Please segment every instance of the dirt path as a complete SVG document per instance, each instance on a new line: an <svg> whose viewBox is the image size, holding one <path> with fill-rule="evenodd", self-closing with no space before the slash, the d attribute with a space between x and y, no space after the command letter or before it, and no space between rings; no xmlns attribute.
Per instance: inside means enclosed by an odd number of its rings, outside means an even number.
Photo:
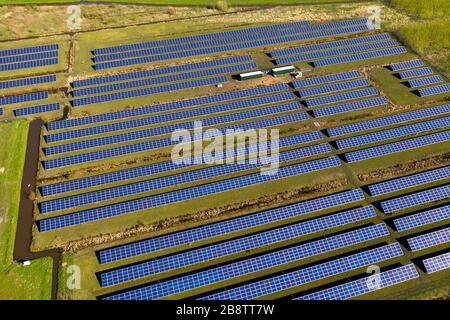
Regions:
<svg viewBox="0 0 450 320"><path fill-rule="evenodd" d="M25 161L21 189L17 227L15 238L13 257L14 261L19 261L30 260L49 256L53 259L52 276L52 285L51 298L56 300L58 284L58 272L60 256L62 251L58 249L48 250L37 252L31 252L30 248L32 241L33 211L34 207L34 202L30 199L30 195L36 190L36 184L39 156L40 131L43 124L40 120L32 121L29 127Z"/></svg>

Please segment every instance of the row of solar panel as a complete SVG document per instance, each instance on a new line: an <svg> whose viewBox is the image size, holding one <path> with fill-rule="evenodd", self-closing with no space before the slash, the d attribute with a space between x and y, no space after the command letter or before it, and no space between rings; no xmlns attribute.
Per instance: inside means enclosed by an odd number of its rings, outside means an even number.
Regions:
<svg viewBox="0 0 450 320"><path fill-rule="evenodd" d="M39 114L47 112L56 111L60 109L60 107L59 103L51 103L53 104L49 104L34 106L16 109L14 111L15 116L24 116L34 114Z"/></svg>
<svg viewBox="0 0 450 320"><path fill-rule="evenodd" d="M297 89L311 86L322 85L333 82L342 81L361 77L363 76L360 71L354 70L355 71L341 72L343 73L330 74L322 76L317 76L304 79L298 80L292 82L292 86Z"/></svg>
<svg viewBox="0 0 450 320"><path fill-rule="evenodd" d="M96 94L139 87L151 86L166 83L205 77L209 76L235 73L250 70L255 70L258 66L253 62L249 63L241 64L230 66L203 70L164 76L143 79L106 85L104 86L98 86L81 89L79 89L72 91L72 96L76 97Z"/></svg>
<svg viewBox="0 0 450 320"><path fill-rule="evenodd" d="M422 67L424 68L410 69L412 70L403 71L398 73L399 78L403 80L413 78L415 78L419 77L433 74L433 70L431 68L427 67Z"/></svg>
<svg viewBox="0 0 450 320"><path fill-rule="evenodd" d="M352 111L357 110L385 105L388 103L387 99L381 96L377 96L377 97L361 100L340 104L334 105L329 107L325 107L318 109L312 111L314 117L321 117L333 115Z"/></svg>
<svg viewBox="0 0 450 320"><path fill-rule="evenodd" d="M43 163L45 169L49 169L87 162L99 160L122 155L153 150L156 149L171 146L176 143L169 138L164 138L160 139L148 141L122 146L80 154L49 160L44 160ZM222 130L233 129L248 130L246 129L263 128L270 127L308 120L308 115L304 112L299 112L297 113L291 113L279 116L248 122L231 125L222 128Z"/></svg>
<svg viewBox="0 0 450 320"><path fill-rule="evenodd" d="M316 51L329 49L338 47L342 47L361 44L364 43L380 41L387 40L391 39L388 33L384 33L382 34L372 35L370 36L358 37L347 39L316 44L308 45L292 48L275 50L270 52L270 57L275 58L290 55L300 54L312 51Z"/></svg>
<svg viewBox="0 0 450 320"><path fill-rule="evenodd" d="M440 94L447 93L449 93L450 91L450 83L446 83L446 84L434 86L418 89L418 92L421 97L423 97Z"/></svg>
<svg viewBox="0 0 450 320"><path fill-rule="evenodd" d="M363 25L359 25L352 27L307 33L302 33L297 35L293 35L250 42L245 42L198 49L177 52L129 59L119 60L109 62L99 63L94 66L96 70L125 66L129 65L147 63L173 59L177 59L200 55L211 54L229 51L233 51L276 44L298 41L333 36L343 34L366 31L368 26L365 24Z"/></svg>
<svg viewBox="0 0 450 320"><path fill-rule="evenodd" d="M303 101L307 107L316 107L328 104L336 103L340 102L378 95L378 89L372 87L367 88L349 91L341 93L332 94L313 98L306 99Z"/></svg>
<svg viewBox="0 0 450 320"><path fill-rule="evenodd" d="M89 116L47 123L47 129L51 131L68 128L109 121L161 112L175 110L183 108L199 106L207 104L211 104L234 100L249 97L260 95L269 94L282 91L286 91L290 88L287 84L283 83L278 84L228 92L213 95L194 98L148 106L143 106L135 108Z"/></svg>
<svg viewBox="0 0 450 320"><path fill-rule="evenodd" d="M0 105L4 105L20 103L24 102L37 100L46 99L48 98L48 92L44 91L40 91L42 92L37 92L18 95L12 96L0 97Z"/></svg>
<svg viewBox="0 0 450 320"><path fill-rule="evenodd" d="M161 125L166 122L196 117L229 111L238 111L247 108L280 102L294 100L296 96L291 92L278 93L278 94L262 96L245 100L241 100L188 110L171 113L162 114L119 122L89 127L88 128L66 131L45 136L47 142L53 142L77 138L111 132L125 130L130 130L137 127L160 124Z"/></svg>
<svg viewBox="0 0 450 320"><path fill-rule="evenodd" d="M433 84L437 84L445 81L444 80L440 75L433 75L435 76L431 76L419 78L411 80L408 80L407 83L408 84L410 88L415 88L424 86L428 86Z"/></svg>
<svg viewBox="0 0 450 320"><path fill-rule="evenodd" d="M101 103L105 102L125 99L160 93L178 90L203 86L210 85L214 85L224 83L229 80L224 76L216 76L216 77L194 80L189 81L170 84L153 87L120 92L97 96L75 99L70 103L75 107L97 103Z"/></svg>
<svg viewBox="0 0 450 320"><path fill-rule="evenodd" d="M450 242L450 227L446 227L435 231L429 232L416 236L407 239L407 242L410 249L413 252L426 249L440 245Z"/></svg>
<svg viewBox="0 0 450 320"><path fill-rule="evenodd" d="M423 64L422 60L418 59L414 60L410 60L408 61L391 64L389 66L391 70L395 72L402 71L402 70L415 68L423 66Z"/></svg>
<svg viewBox="0 0 450 320"><path fill-rule="evenodd" d="M431 224L445 221L450 218L450 205L439 207L428 210L422 211L414 214L399 218L393 220L396 230L400 232L407 231L416 228Z"/></svg>
<svg viewBox="0 0 450 320"><path fill-rule="evenodd" d="M29 54L22 55L12 56L1 58L0 59L0 65L6 64L15 63L26 61L31 61L45 59L54 58L58 57L58 51L52 51L48 52L45 52Z"/></svg>
<svg viewBox="0 0 450 320"><path fill-rule="evenodd" d="M343 55L373 50L377 49L393 47L396 47L400 44L395 40L388 40L386 41L374 42L372 43L341 48L335 49L331 49L298 55L279 58L275 61L277 65L290 64L297 62L307 61L314 61L318 59L326 58Z"/></svg>
<svg viewBox="0 0 450 320"><path fill-rule="evenodd" d="M14 63L10 64L0 65L0 72L7 71L9 71L21 69L32 68L51 65L58 64L58 58L52 58L50 59L46 59L30 61Z"/></svg>
<svg viewBox="0 0 450 320"><path fill-rule="evenodd" d="M51 45L46 45L30 47L2 50L0 52L0 57L11 56L15 55L28 54L41 52L59 50L59 45L57 44L53 44Z"/></svg>
<svg viewBox="0 0 450 320"><path fill-rule="evenodd" d="M139 49L172 45L178 45L187 42L201 41L211 39L216 39L225 36L238 36L249 33L267 32L285 29L295 28L299 28L303 30L310 31L343 27L363 24L367 23L367 19L358 19L354 20L350 20L344 21L313 26L310 26L308 21L298 22L291 24L281 24L254 28L240 29L217 33L213 33L198 35L194 36L153 41L135 44L124 45L106 48L97 49L93 50L95 55L117 52L130 51ZM309 26L309 29L305 27Z"/></svg>
<svg viewBox="0 0 450 320"><path fill-rule="evenodd" d="M46 196L53 195L91 187L109 184L113 183L157 174L166 173L187 167L193 166L197 163L202 163L194 158L192 165L186 164L176 164L172 161L161 162L140 167L131 168L109 173L72 180L48 185L44 185L40 187L41 195ZM279 138L279 149L306 143L316 142L322 139L322 135L318 132L308 132L310 133L298 134ZM241 155L241 148L237 148L235 154L228 155L230 157ZM247 148L242 151L247 151Z"/></svg>
<svg viewBox="0 0 450 320"><path fill-rule="evenodd" d="M74 81L70 84L75 88L97 85L106 83L123 81L126 80L156 76L182 72L198 69L203 69L215 67L230 64L244 63L252 61L252 55L246 55L244 56L234 56L226 58L194 63L177 65L168 67L125 73L115 75L99 77Z"/></svg>
<svg viewBox="0 0 450 320"><path fill-rule="evenodd" d="M56 82L56 75L49 75L47 76L41 76L37 77L25 78L13 80L4 81L0 82L0 89L5 89L17 87L28 86L46 83Z"/></svg>
<svg viewBox="0 0 450 320"><path fill-rule="evenodd" d="M242 177L233 178L226 180L174 191L161 194L101 207L41 220L37 221L40 232L43 232L80 224L139 211L206 196L263 183L325 169L336 167L340 165L340 160L336 157L326 158L282 167L273 172L263 175L259 173L250 174Z"/></svg>
<svg viewBox="0 0 450 320"><path fill-rule="evenodd" d="M356 79L358 80L353 80L340 82L311 88L301 89L298 91L302 99L307 97L326 94L335 92L339 91L343 91L363 87L369 86L370 85L367 79Z"/></svg>

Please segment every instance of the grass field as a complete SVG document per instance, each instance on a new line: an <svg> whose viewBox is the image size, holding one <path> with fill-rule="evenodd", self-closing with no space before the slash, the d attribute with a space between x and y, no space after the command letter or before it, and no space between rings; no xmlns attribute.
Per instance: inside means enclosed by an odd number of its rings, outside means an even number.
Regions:
<svg viewBox="0 0 450 320"><path fill-rule="evenodd" d="M14 237L17 221L22 170L24 159L28 127L28 123L24 121L18 121L11 123L4 123L0 124L0 134L3 138L0 142L0 168L2 172L0 175L0 201L1 205L0 210L0 232L1 236L0 247L0 299L50 299L51 293L51 278L52 262L51 258L45 258L33 260L30 266L26 267L12 261L14 242Z"/></svg>
<svg viewBox="0 0 450 320"><path fill-rule="evenodd" d="M417 0L413 1L409 0L386 0L385 2L390 5L404 10L410 14L423 18L427 18L450 17L450 6L448 0Z"/></svg>
<svg viewBox="0 0 450 320"><path fill-rule="evenodd" d="M105 2L109 2L141 4L168 5L183 6L214 6L218 4L218 2L226 3L232 6L251 6L274 5L284 5L320 3L341 2L360 2L360 0L348 0L344 1L340 0L229 0L225 1L209 0L111 0L99 0ZM0 0L0 4L34 4L57 3L80 2L82 1L60 0ZM87 0L91 2L95 0Z"/></svg>

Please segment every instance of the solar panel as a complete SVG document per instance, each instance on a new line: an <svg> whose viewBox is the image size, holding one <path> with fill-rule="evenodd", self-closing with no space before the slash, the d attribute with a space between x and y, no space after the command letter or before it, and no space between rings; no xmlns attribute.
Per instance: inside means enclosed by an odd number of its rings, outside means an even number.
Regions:
<svg viewBox="0 0 450 320"><path fill-rule="evenodd" d="M403 255L400 245L396 243L364 251L359 253L316 265L255 282L201 298L201 300L248 300L266 296L267 295L297 287L323 279L350 271L359 269L374 264L399 257Z"/></svg>
<svg viewBox="0 0 450 320"><path fill-rule="evenodd" d="M306 45L299 47L284 49L275 50L270 52L270 57L275 58L290 55L299 54L307 52L314 51L323 50L337 47L341 47L354 45L368 42L388 40L391 38L388 33L362 37L357 37L349 39L340 40L336 41L326 42L318 44Z"/></svg>
<svg viewBox="0 0 450 320"><path fill-rule="evenodd" d="M200 79L164 85L154 87L124 91L102 95L76 99L72 100L72 105L75 107L91 104L125 99L160 93L197 87L209 85L213 85L227 82L229 80L224 76L216 76L216 77Z"/></svg>
<svg viewBox="0 0 450 320"><path fill-rule="evenodd" d="M410 280L419 278L419 275L413 263L393 269L378 273L376 286L369 285L375 280L370 277L366 277L352 281L316 292L299 297L293 300L345 300L366 294L371 292L402 283Z"/></svg>
<svg viewBox="0 0 450 320"><path fill-rule="evenodd" d="M427 273L433 273L444 270L448 269L450 266L450 252L449 252L429 258L423 260L423 263L426 269Z"/></svg>
<svg viewBox="0 0 450 320"><path fill-rule="evenodd" d="M443 221L450 218L450 205L440 207L428 210L399 218L393 220L396 229L400 232L409 230L418 227L437 222Z"/></svg>
<svg viewBox="0 0 450 320"><path fill-rule="evenodd" d="M22 79L4 81L0 82L0 89L5 89L17 87L28 86L45 83L55 82L56 80L56 75L47 75L49 76L44 76L25 78L20 78Z"/></svg>
<svg viewBox="0 0 450 320"><path fill-rule="evenodd" d="M319 60L313 61L312 63L314 67L319 67L331 65L344 63L354 61L363 60L380 57L400 54L408 52L405 47L400 46L392 48L385 49L372 51L368 52L351 54L345 56L341 56Z"/></svg>
<svg viewBox="0 0 450 320"><path fill-rule="evenodd" d="M346 125L339 126L326 129L329 136L334 137L358 132L382 127L401 123L435 116L450 113L450 104L436 106L389 116L365 121L353 123Z"/></svg>
<svg viewBox="0 0 450 320"><path fill-rule="evenodd" d="M153 191L166 188L177 187L185 183L201 182L206 179L217 179L222 176L239 173L243 173L247 170L255 169L261 167L261 163L264 163L264 159L260 159L258 163L253 163L247 162L243 164L233 165L228 164L209 167L177 174L134 183L102 190L46 201L39 203L40 211L42 214L95 203L121 197L136 195L141 193ZM280 152L279 159L280 164L299 159L326 154L331 152L329 144L322 144Z"/></svg>
<svg viewBox="0 0 450 320"><path fill-rule="evenodd" d="M432 69L428 67L423 67L425 68L421 68L404 71L398 73L400 79L407 79L419 77L431 74L433 73Z"/></svg>
<svg viewBox="0 0 450 320"><path fill-rule="evenodd" d="M341 81L350 79L355 78L362 77L361 72L355 70L351 71L339 73L313 77L308 78L294 81L292 83L293 87L297 89L300 88L318 85L324 84L332 82Z"/></svg>
<svg viewBox="0 0 450 320"><path fill-rule="evenodd" d="M0 108L0 116L3 115L3 110L4 109Z"/></svg>
<svg viewBox="0 0 450 320"><path fill-rule="evenodd" d="M318 109L312 111L315 118L316 117L321 117L333 115L341 113L349 112L362 109L374 107L384 105L386 105L388 102L386 98L381 96L376 97L362 100L361 100L340 104L322 108Z"/></svg>
<svg viewBox="0 0 450 320"><path fill-rule="evenodd" d="M401 141L373 147L361 150L346 153L345 156L348 162L355 162L373 158L381 156L413 149L418 148L429 145L439 143L450 140L450 131L444 131L438 133L426 135L421 137L413 138Z"/></svg>
<svg viewBox="0 0 450 320"><path fill-rule="evenodd" d="M423 66L423 64L422 60L418 59L414 60L390 64L390 67L392 71L401 71L406 69L410 69Z"/></svg>
<svg viewBox="0 0 450 320"><path fill-rule="evenodd" d="M446 93L450 92L450 83L440 85L427 87L425 88L418 89L418 92L421 97L429 96L439 94Z"/></svg>
<svg viewBox="0 0 450 320"><path fill-rule="evenodd" d="M20 103L30 101L36 100L47 99L48 97L48 92L35 92L33 93L29 93L18 95L2 97L0 97L0 105L4 105Z"/></svg>
<svg viewBox="0 0 450 320"><path fill-rule="evenodd" d="M238 99L265 94L267 95L275 92L286 91L289 89L288 85L283 83L272 85L259 87L236 91L227 92L213 95L171 102L148 106L143 106L135 108L89 116L73 119L68 119L60 121L51 122L47 124L48 131L50 131L96 123L115 120L129 117L145 115L165 111L176 110L182 108L191 107L228 101Z"/></svg>
<svg viewBox="0 0 450 320"><path fill-rule="evenodd" d="M53 159L43 161L44 168L48 169L66 166L81 163L99 160L112 157L162 148L172 146L177 143L170 138L163 138L159 139L146 141L128 145L115 147L108 149L93 151L87 153L79 154ZM230 124L220 129L225 131L231 129L238 130L236 129L244 130L258 128L267 128L302 121L308 120L308 115L304 112L299 112L297 113L291 113L253 121L235 124Z"/></svg>
<svg viewBox="0 0 450 320"><path fill-rule="evenodd" d="M319 97L306 99L304 102L308 107L315 107L328 104L351 100L366 97L373 96L378 94L378 89L371 87L367 88L356 90L340 93L333 94Z"/></svg>
<svg viewBox="0 0 450 320"><path fill-rule="evenodd" d="M414 187L421 185L423 185L444 179L450 178L450 166L439 168L428 171L419 173L404 177L378 183L368 186L369 191L372 196L378 196Z"/></svg>
<svg viewBox="0 0 450 320"><path fill-rule="evenodd" d="M201 197L271 181L315 171L322 170L339 166L340 162L337 156L321 159L279 168L276 174L269 174L263 175L259 173L250 174L245 176L179 190L162 194L129 201L74 213L38 221L39 231L43 232L60 228L94 221L105 218L121 215L132 212L144 210L169 204Z"/></svg>
<svg viewBox="0 0 450 320"><path fill-rule="evenodd" d="M447 198L450 193L450 185L444 185L444 186L433 188L403 196L379 202L384 212L387 213L391 213L397 211L402 210L436 201L442 200Z"/></svg>
<svg viewBox="0 0 450 320"><path fill-rule="evenodd" d="M334 236L286 249L277 251L260 256L233 263L190 275L158 283L150 286L146 286L145 294L148 299L157 299L201 287L248 274L299 260L346 247L372 240L389 235L387 228L383 223L378 225L369 227ZM102 286L108 286L148 276L157 268L162 265L164 259L149 261L136 265L122 268L100 274ZM244 245L239 244L228 250L242 250L247 244L247 240L244 239ZM179 266L175 263L176 267L181 267L186 261L182 261ZM153 262L161 262L157 267ZM288 234L281 238L289 238ZM255 247L254 243L248 247ZM191 256L189 259L196 258Z"/></svg>
<svg viewBox="0 0 450 320"><path fill-rule="evenodd" d="M29 61L13 63L0 65L0 72L16 70L21 69L32 68L51 65L58 64L58 58L49 58L51 59L46 59Z"/></svg>
<svg viewBox="0 0 450 320"><path fill-rule="evenodd" d="M196 117L229 111L238 110L268 104L290 100L294 100L296 96L291 91L282 93L235 101L212 106L209 106L172 113L168 113L156 115L107 124L80 129L66 131L54 134L50 134L45 137L47 142L54 142L64 140L81 138L87 136L123 130L130 130L137 127L160 124L166 122Z"/></svg>
<svg viewBox="0 0 450 320"><path fill-rule="evenodd" d="M404 125L400 127L380 131L347 138L338 140L335 141L337 145L338 149L345 149L359 147L363 146L367 144L376 143L382 143L391 139L403 137L410 135L414 135L428 131L436 130L440 128L445 128L450 126L450 117L445 117L427 121L425 121L420 123L408 125Z"/></svg>
<svg viewBox="0 0 450 320"><path fill-rule="evenodd" d="M52 58L58 57L58 51L53 51L49 52L45 52L29 54L11 56L0 58L0 64L16 63L19 62L36 60Z"/></svg>
<svg viewBox="0 0 450 320"><path fill-rule="evenodd" d="M47 45L35 46L31 47L19 48L3 50L0 51L0 57L1 57L24 54L28 54L47 51L52 51L60 49L58 44L53 44L51 45Z"/></svg>
<svg viewBox="0 0 450 320"><path fill-rule="evenodd" d="M53 111L59 110L61 108L60 107L59 103L51 103L53 104L48 104L21 108L14 110L14 113L16 117L20 116L24 116L32 114L38 114Z"/></svg>
<svg viewBox="0 0 450 320"><path fill-rule="evenodd" d="M426 86L439 83L444 82L443 78L439 75L433 75L435 76L431 76L420 78L415 79L407 81L409 86L412 88L423 87L421 86Z"/></svg>
<svg viewBox="0 0 450 320"><path fill-rule="evenodd" d="M283 57L276 59L276 64L278 65L289 64L297 62L308 61L312 61L318 59L326 58L366 51L391 47L395 47L399 45L398 41L390 39L392 40L381 41L365 44L346 47L335 49L330 49L321 51L311 52L306 53L298 55Z"/></svg>
<svg viewBox="0 0 450 320"><path fill-rule="evenodd" d="M144 254L193 243L193 242L228 234L229 235L237 231L245 231L246 229L297 216L311 213L318 210L324 210L331 206L335 206L342 205L342 201L346 201L345 196L349 196L348 192L341 195L341 199L338 199L336 195L327 196L327 198L341 201L329 204L324 208L312 207L306 208L307 205L319 201L320 198L280 208L263 211L258 213L213 224L189 230L119 246L102 250L98 252L99 259L102 264L120 260ZM339 225L342 225L373 218L376 214L373 208L369 206L346 211L304 222L282 229L280 230L289 230L311 234L319 231L325 228L332 228ZM351 198L346 200L352 202L356 198ZM301 211L294 211L298 207Z"/></svg>
<svg viewBox="0 0 450 320"><path fill-rule="evenodd" d="M361 87L365 87L370 85L367 79L359 79L357 80L347 81L326 85L304 89L300 89L298 92L302 98L319 95L340 91L358 88Z"/></svg>
<svg viewBox="0 0 450 320"><path fill-rule="evenodd" d="M408 244L412 252L413 251L417 251L425 249L446 243L450 242L450 227L431 232L407 239Z"/></svg>

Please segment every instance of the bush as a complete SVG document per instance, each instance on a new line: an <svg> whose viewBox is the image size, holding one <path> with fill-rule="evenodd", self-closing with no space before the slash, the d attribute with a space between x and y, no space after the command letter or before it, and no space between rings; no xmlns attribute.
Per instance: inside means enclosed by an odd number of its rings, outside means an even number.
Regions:
<svg viewBox="0 0 450 320"><path fill-rule="evenodd" d="M229 7L228 3L226 3L228 2L224 0L220 0L216 2L215 6L216 10L225 12L228 11Z"/></svg>

